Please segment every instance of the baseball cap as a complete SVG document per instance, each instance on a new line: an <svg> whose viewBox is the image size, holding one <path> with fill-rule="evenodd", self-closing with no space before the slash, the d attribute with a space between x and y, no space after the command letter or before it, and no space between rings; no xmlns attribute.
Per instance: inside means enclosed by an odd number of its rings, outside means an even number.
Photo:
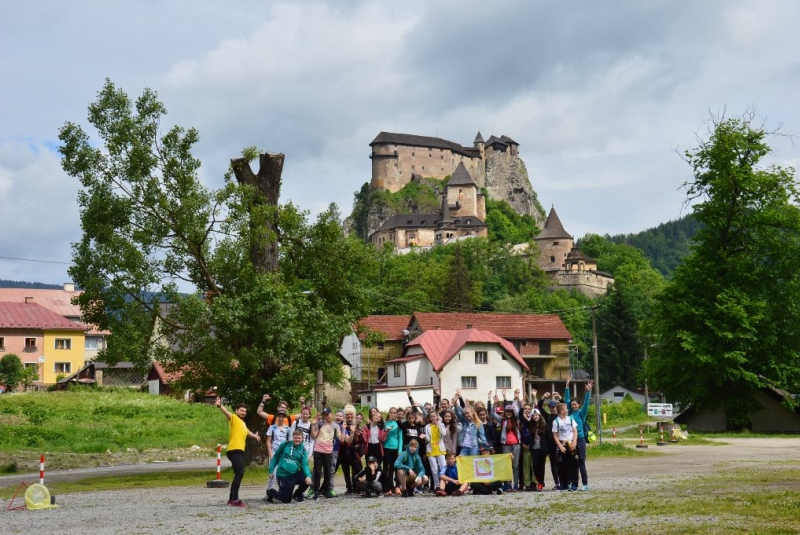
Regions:
<svg viewBox="0 0 800 535"><path fill-rule="evenodd" d="M367 459L367 463L377 462L377 460L375 456L369 456Z"/></svg>
<svg viewBox="0 0 800 535"><path fill-rule="evenodd" d="M552 400L548 403L549 408L550 407L553 408L557 406L557 402Z"/></svg>
<svg viewBox="0 0 800 535"><path fill-rule="evenodd" d="M322 414L327 415L327 414L331 414L332 411L331 410L329 407L324 407L322 411Z"/></svg>

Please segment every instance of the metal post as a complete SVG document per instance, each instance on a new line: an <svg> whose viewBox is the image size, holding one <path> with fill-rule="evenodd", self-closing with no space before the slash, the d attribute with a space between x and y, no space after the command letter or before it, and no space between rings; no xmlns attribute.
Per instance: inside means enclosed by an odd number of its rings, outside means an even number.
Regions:
<svg viewBox="0 0 800 535"><path fill-rule="evenodd" d="M644 407L646 413L647 411L649 400L649 395L646 370L645 369L644 381ZM647 344L645 341L644 354L643 360L645 361L645 367L646 369L646 362L648 358L647 348Z"/></svg>
<svg viewBox="0 0 800 535"><path fill-rule="evenodd" d="M595 400L596 416L596 427L599 444L602 444L602 429L600 393L599 372L598 345L597 338L595 310L599 307L595 306L591 308L592 320L593 342L593 353L594 375Z"/></svg>
<svg viewBox="0 0 800 535"><path fill-rule="evenodd" d="M319 368L316 373L316 387L315 391L316 401L316 409L319 414L323 408L322 403L324 383L323 382L323 371Z"/></svg>

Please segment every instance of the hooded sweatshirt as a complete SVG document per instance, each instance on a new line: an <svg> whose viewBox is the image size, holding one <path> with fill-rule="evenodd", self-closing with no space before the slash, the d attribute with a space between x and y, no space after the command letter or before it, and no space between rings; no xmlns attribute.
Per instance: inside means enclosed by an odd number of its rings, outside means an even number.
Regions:
<svg viewBox="0 0 800 535"><path fill-rule="evenodd" d="M417 477L421 477L425 475L424 466L418 453L419 447L413 454L409 451L409 447L407 445L406 448L398 457L394 465L395 469L401 469L406 471L413 470Z"/></svg>
<svg viewBox="0 0 800 535"><path fill-rule="evenodd" d="M306 477L312 477L308 464L308 455L303 444L296 447L291 439L282 444L275 453L270 462L269 469L269 474L274 474L278 477L290 477L295 475L298 471L302 470Z"/></svg>

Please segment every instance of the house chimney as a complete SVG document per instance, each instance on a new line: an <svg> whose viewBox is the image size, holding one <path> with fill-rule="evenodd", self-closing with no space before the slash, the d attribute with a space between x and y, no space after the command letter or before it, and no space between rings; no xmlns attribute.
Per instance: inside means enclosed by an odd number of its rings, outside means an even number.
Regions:
<svg viewBox="0 0 800 535"><path fill-rule="evenodd" d="M75 287L74 283L70 282L67 282L63 284L63 290L67 292L73 292L75 291Z"/></svg>
<svg viewBox="0 0 800 535"><path fill-rule="evenodd" d="M24 297L24 301L26 305L27 304L35 299L32 297Z"/></svg>
<svg viewBox="0 0 800 535"><path fill-rule="evenodd" d="M471 329L473 327L472 324L466 324L466 328L469 329Z"/></svg>

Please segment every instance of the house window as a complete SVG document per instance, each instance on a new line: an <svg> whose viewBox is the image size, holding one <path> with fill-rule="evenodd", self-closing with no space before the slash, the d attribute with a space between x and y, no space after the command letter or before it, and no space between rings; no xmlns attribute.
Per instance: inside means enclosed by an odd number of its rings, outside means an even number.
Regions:
<svg viewBox="0 0 800 535"><path fill-rule="evenodd" d="M384 346L384 342L378 342L377 345L377 349L380 350L384 350L385 344Z"/></svg>
<svg viewBox="0 0 800 535"><path fill-rule="evenodd" d="M549 340L540 340L539 343L539 354L542 355L551 355L551 341Z"/></svg>
<svg viewBox="0 0 800 535"><path fill-rule="evenodd" d="M99 348L99 339L97 338L86 338L85 343L85 349L90 350L98 350Z"/></svg>
<svg viewBox="0 0 800 535"><path fill-rule="evenodd" d="M71 373L71 362L56 362L54 365L54 372L58 374L63 373Z"/></svg>
<svg viewBox="0 0 800 535"><path fill-rule="evenodd" d="M461 389L477 389L477 380L476 376L461 376Z"/></svg>
<svg viewBox="0 0 800 535"><path fill-rule="evenodd" d="M476 351L475 354L475 364L488 364L488 353L484 351Z"/></svg>
<svg viewBox="0 0 800 535"><path fill-rule="evenodd" d="M511 376L496 376L496 389L511 389Z"/></svg>
<svg viewBox="0 0 800 535"><path fill-rule="evenodd" d="M372 397L371 395L367 395L366 397L366 401L367 403L371 403L372 401Z"/></svg>
<svg viewBox="0 0 800 535"><path fill-rule="evenodd" d="M71 349L71 339L55 339L55 349L58 349L67 350Z"/></svg>
<svg viewBox="0 0 800 535"><path fill-rule="evenodd" d="M393 377L398 378L396 377L400 377L400 373L401 365L399 364L394 364L393 367Z"/></svg>
<svg viewBox="0 0 800 535"><path fill-rule="evenodd" d="M25 349L35 349L36 347L36 339L34 338L25 338Z"/></svg>
<svg viewBox="0 0 800 535"><path fill-rule="evenodd" d="M416 234L413 232L409 232L408 234L408 238L409 240L416 239Z"/></svg>
<svg viewBox="0 0 800 535"><path fill-rule="evenodd" d="M0 350L5 350L5 348L4 337L0 337Z"/></svg>

